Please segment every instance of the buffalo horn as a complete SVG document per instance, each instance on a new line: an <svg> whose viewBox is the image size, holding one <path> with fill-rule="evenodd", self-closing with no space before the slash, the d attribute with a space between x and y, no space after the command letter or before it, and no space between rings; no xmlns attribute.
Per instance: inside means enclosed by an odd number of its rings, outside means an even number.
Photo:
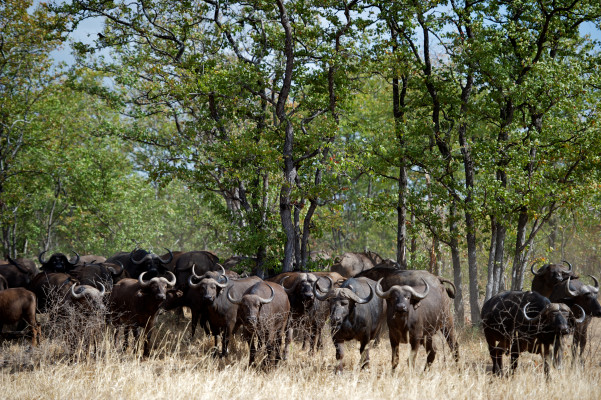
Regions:
<svg viewBox="0 0 601 400"><path fill-rule="evenodd" d="M334 285L333 281L332 280L329 276L324 277L329 281L330 284L328 290L325 295L318 293L319 292L317 291L322 289L318 289L318 280L316 280L313 284L313 291L316 298L321 301L324 301L331 297L331 289Z"/></svg>
<svg viewBox="0 0 601 400"><path fill-rule="evenodd" d="M579 308L581 312L581 317L577 319L575 319L575 322L579 324L583 322L586 316L586 314L583 308L577 304L574 305Z"/></svg>
<svg viewBox="0 0 601 400"><path fill-rule="evenodd" d="M356 296L356 299L352 299L358 304L363 304L367 303L372 299L374 295L374 291L371 285L368 284L368 285L370 292L368 296L364 298L362 298L357 295L355 290L353 288L353 292Z"/></svg>
<svg viewBox="0 0 601 400"><path fill-rule="evenodd" d="M80 255L75 251L71 251L75 254L76 258L75 262L69 262L70 264L74 266L78 263L80 259Z"/></svg>
<svg viewBox="0 0 601 400"><path fill-rule="evenodd" d="M196 287L200 286L200 282L195 284L194 282L193 284L193 279L198 277L197 275L193 274L194 275L190 275L190 277L188 279L188 283L189 287L194 288L198 288Z"/></svg>
<svg viewBox="0 0 601 400"><path fill-rule="evenodd" d="M42 252L38 255L38 259L39 261L42 265L46 263L47 262L43 259L43 255L49 250L46 250Z"/></svg>
<svg viewBox="0 0 601 400"><path fill-rule="evenodd" d="M422 277L422 280L424 283L426 287L425 291L421 294L417 292L414 288L410 286L406 286L406 288L412 295L412 297L420 300L425 298L428 295L430 288L427 282Z"/></svg>
<svg viewBox="0 0 601 400"><path fill-rule="evenodd" d="M143 276L149 271L144 271L144 272L140 274L139 279L138 279L140 284L142 287L146 287L150 285L150 281L146 282L143 281Z"/></svg>
<svg viewBox="0 0 601 400"><path fill-rule="evenodd" d="M227 298L231 303L239 305L240 304L241 304L242 299L237 300L232 298L230 295L230 291L232 287L231 286L227 289L226 296Z"/></svg>
<svg viewBox="0 0 601 400"><path fill-rule="evenodd" d="M275 292L273 288L269 285L268 285L271 291L271 295L268 299L264 299L260 297L259 298L261 303L264 304L268 304L268 303L272 302L275 297Z"/></svg>
<svg viewBox="0 0 601 400"><path fill-rule="evenodd" d="M111 273L113 276L117 276L121 274L123 272L124 268L122 261L116 260L112 262L112 263L116 265L119 265L120 269L118 273L114 268L110 267L108 269Z"/></svg>
<svg viewBox="0 0 601 400"><path fill-rule="evenodd" d="M101 297L105 295L106 291L105 286L100 282L98 282L98 286L99 284L102 288L102 290L99 295L101 296Z"/></svg>
<svg viewBox="0 0 601 400"><path fill-rule="evenodd" d="M71 292L72 296L74 299L78 299L82 298L85 294L85 287L84 289L81 293L77 294L75 291L75 286L76 288L77 284L73 284L71 287Z"/></svg>
<svg viewBox="0 0 601 400"><path fill-rule="evenodd" d="M289 279L290 275L285 275L279 282L279 283L283 288L288 295L293 294L298 284L302 279L300 275L297 278L293 283L293 285L289 288L288 289L285 285L284 287L284 282L288 277Z"/></svg>
<svg viewBox="0 0 601 400"><path fill-rule="evenodd" d="M170 274L172 278L171 281L170 281L165 278L161 278L164 279L169 286L175 286L176 282L176 277L171 271L167 271L167 274Z"/></svg>
<svg viewBox="0 0 601 400"><path fill-rule="evenodd" d="M572 297L576 297L578 296L578 292L572 291L570 287L570 281L571 277L568 277L567 283L566 286L566 290L568 294Z"/></svg>
<svg viewBox="0 0 601 400"><path fill-rule="evenodd" d="M599 283L597 279L592 275L588 275L593 279L594 283L594 287L593 291L596 295L599 291Z"/></svg>
<svg viewBox="0 0 601 400"><path fill-rule="evenodd" d="M532 318L528 317L526 310L530 302L529 302L523 307L522 311L524 318L528 321L533 321L537 319L540 315L540 312L536 317Z"/></svg>
<svg viewBox="0 0 601 400"><path fill-rule="evenodd" d="M569 268L568 267L568 272L571 272L573 268L572 267L571 263L565 260L562 261L562 262L567 264Z"/></svg>
<svg viewBox="0 0 601 400"><path fill-rule="evenodd" d="M382 290L381 286L381 282L383 279L384 278L380 278L377 282L375 288L376 295L379 297L386 299L390 297L392 293L394 286L392 287L388 290L384 292Z"/></svg>
<svg viewBox="0 0 601 400"><path fill-rule="evenodd" d="M136 260L133 258L134 254L137 250L138 249L134 249L130 254L130 261L136 265L142 264L143 263L146 256L142 257L142 259L138 260Z"/></svg>
<svg viewBox="0 0 601 400"><path fill-rule="evenodd" d="M536 260L531 264L530 269L532 274L536 276L539 276L537 275L542 274L542 272L538 273L534 271L534 267L537 263L538 265L538 260Z"/></svg>
<svg viewBox="0 0 601 400"><path fill-rule="evenodd" d="M167 248L164 249L167 250L169 254L169 259L165 261L160 258L157 259L163 264L167 264L170 263L173 259L173 254L171 250Z"/></svg>

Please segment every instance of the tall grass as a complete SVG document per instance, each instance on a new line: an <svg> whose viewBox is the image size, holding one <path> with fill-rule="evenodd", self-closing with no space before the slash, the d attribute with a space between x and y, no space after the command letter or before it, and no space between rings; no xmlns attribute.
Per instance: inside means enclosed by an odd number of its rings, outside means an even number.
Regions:
<svg viewBox="0 0 601 400"><path fill-rule="evenodd" d="M142 359L140 349L130 348L124 352L120 343L115 344L112 331L106 328L97 333L97 346L91 347L81 340L76 348L65 347L60 336L45 338L37 348L31 348L26 340L19 342L4 342L0 348L0 398L21 399L55 398L102 399L108 398L237 399L427 399L601 399L599 385L601 378L601 323L594 319L583 366L571 366L571 337L566 340L564 366L560 370L552 368L549 379L544 378L541 356L522 353L515 375L501 378L492 376L490 357L482 334L474 330L464 330L459 337L461 361L456 365L442 337L436 339L437 357L430 369L424 372L425 350L420 349L416 370L410 371L406 362L409 355L408 345L402 346L400 367L394 372L390 369L390 347L386 338L376 347L372 348L370 369L359 369L358 343L347 343L344 372L339 375L333 374L336 364L334 347L328 333L324 332L324 346L312 356L301 350L301 342L293 342L289 359L269 371L248 367L248 347L238 338L234 340L229 358L211 357L212 339L201 334L190 341L185 321L178 322L167 312L160 317L154 337L154 349L150 358ZM510 361L505 356L504 362L507 367Z"/></svg>

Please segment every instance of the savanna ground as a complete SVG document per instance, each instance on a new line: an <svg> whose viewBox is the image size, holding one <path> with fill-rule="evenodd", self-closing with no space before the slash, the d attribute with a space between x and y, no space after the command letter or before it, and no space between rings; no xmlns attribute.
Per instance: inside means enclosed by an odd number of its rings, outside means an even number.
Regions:
<svg viewBox="0 0 601 400"><path fill-rule="evenodd" d="M583 367L571 367L570 345L571 336L566 340L564 366L561 370L552 368L549 380L543 376L541 356L525 353L521 355L518 370L514 376L499 378L490 375L491 363L482 332L468 328L459 333L461 361L456 365L442 337L437 337L437 358L429 370L423 371L426 351L421 347L418 357L418 368L412 373L406 363L409 353L408 345L402 345L401 362L397 371L392 372L390 366L390 348L387 337L371 350L371 363L368 370L359 369L358 343L354 342L346 345L345 370L340 376L333 373L336 364L334 347L328 333L324 333L324 348L310 357L299 342L293 343L289 359L270 371L248 367L248 350L246 344L236 338L228 359L213 358L209 354L214 341L200 333L190 341L185 318L178 323L173 314L165 313L159 317L160 324L151 358L145 359L131 349L124 352L115 347L110 331L99 334L99 345L93 353L81 346L69 346L64 340L73 342L73 336L84 331L80 328L68 329L51 339L46 337L37 348L31 348L26 340L3 341L0 348L0 398L15 399L66 398L91 399L104 398L235 399L393 399L601 399L601 321L594 320ZM508 357L504 357L505 368L509 363Z"/></svg>

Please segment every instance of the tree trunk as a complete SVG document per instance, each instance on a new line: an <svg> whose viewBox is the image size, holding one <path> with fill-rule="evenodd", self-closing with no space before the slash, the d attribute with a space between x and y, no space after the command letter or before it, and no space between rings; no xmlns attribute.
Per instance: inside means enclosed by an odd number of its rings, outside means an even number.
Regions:
<svg viewBox="0 0 601 400"><path fill-rule="evenodd" d="M497 294L504 289L502 282L504 270L504 248L506 232L506 228L503 223L497 220L496 235L495 258L494 266L493 289L493 295Z"/></svg>
<svg viewBox="0 0 601 400"><path fill-rule="evenodd" d="M462 278L461 263L458 239L459 235L455 201L453 200L450 206L449 213L450 246L453 269L453 276L456 289L454 301L455 314L456 318L455 321L458 326L464 326L465 314L463 302L463 295Z"/></svg>
<svg viewBox="0 0 601 400"><path fill-rule="evenodd" d="M494 216L490 216L491 224L491 238L489 250L488 266L487 281L485 297L485 301L489 299L493 296L494 292L493 288L494 286L494 271L495 257L497 234L497 229L496 219Z"/></svg>
<svg viewBox="0 0 601 400"><path fill-rule="evenodd" d="M518 225L517 230L515 252L512 270L512 283L511 290L523 290L524 266L526 259L524 252L526 248L526 229L528 221L527 207L523 205L520 209L520 214L518 220Z"/></svg>

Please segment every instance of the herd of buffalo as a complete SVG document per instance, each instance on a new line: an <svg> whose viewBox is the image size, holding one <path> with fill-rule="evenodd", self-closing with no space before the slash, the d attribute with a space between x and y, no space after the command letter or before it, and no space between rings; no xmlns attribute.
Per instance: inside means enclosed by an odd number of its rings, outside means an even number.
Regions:
<svg viewBox="0 0 601 400"><path fill-rule="evenodd" d="M427 353L426 368L435 360L436 351L433 340L439 330L448 344L455 361L460 357L450 305L455 293L454 283L423 270L402 270L393 260L384 260L375 253L346 253L336 260L330 271L312 272L286 272L263 280L257 276L240 276L232 270L241 257L233 257L220 264L218 256L208 251L172 252L160 255L138 249L131 252L121 252L110 257L74 255L71 259L59 252L45 259L46 252L39 254L40 270L32 260L22 259L0 261L0 333L4 324L20 324L29 328L33 345L37 344L41 334L35 313L45 313L51 302L79 304L81 311L103 309L115 330L115 341L123 326L125 346L130 331L136 341L142 336L145 357L149 354L154 321L160 309L175 310L187 306L192 314L191 333L193 337L198 323L206 333L214 336L215 348L225 358L233 333L240 332L249 346L249 364L255 365L257 350L266 352L260 363L271 366L288 357L289 346L294 337L301 338L310 353L321 345L321 331L328 321L336 351L337 372L343 369L344 342L356 340L360 343L361 366L369 364L369 346L387 326L392 352L392 369L399 364L399 344L410 343L409 366L414 367L419 346L423 344ZM580 279L568 261L564 264L546 264L537 269L532 265L532 292L508 291L497 294L485 302L481 310L482 326L492 361L494 374L502 374L502 354L511 354L511 369L515 370L520 352L526 351L543 355L545 374L549 373L549 360L558 365L562 362L562 336L573 334L573 360L582 357L587 341L587 330L592 317L601 317L601 306L598 301L599 282L591 275L591 286Z"/></svg>

